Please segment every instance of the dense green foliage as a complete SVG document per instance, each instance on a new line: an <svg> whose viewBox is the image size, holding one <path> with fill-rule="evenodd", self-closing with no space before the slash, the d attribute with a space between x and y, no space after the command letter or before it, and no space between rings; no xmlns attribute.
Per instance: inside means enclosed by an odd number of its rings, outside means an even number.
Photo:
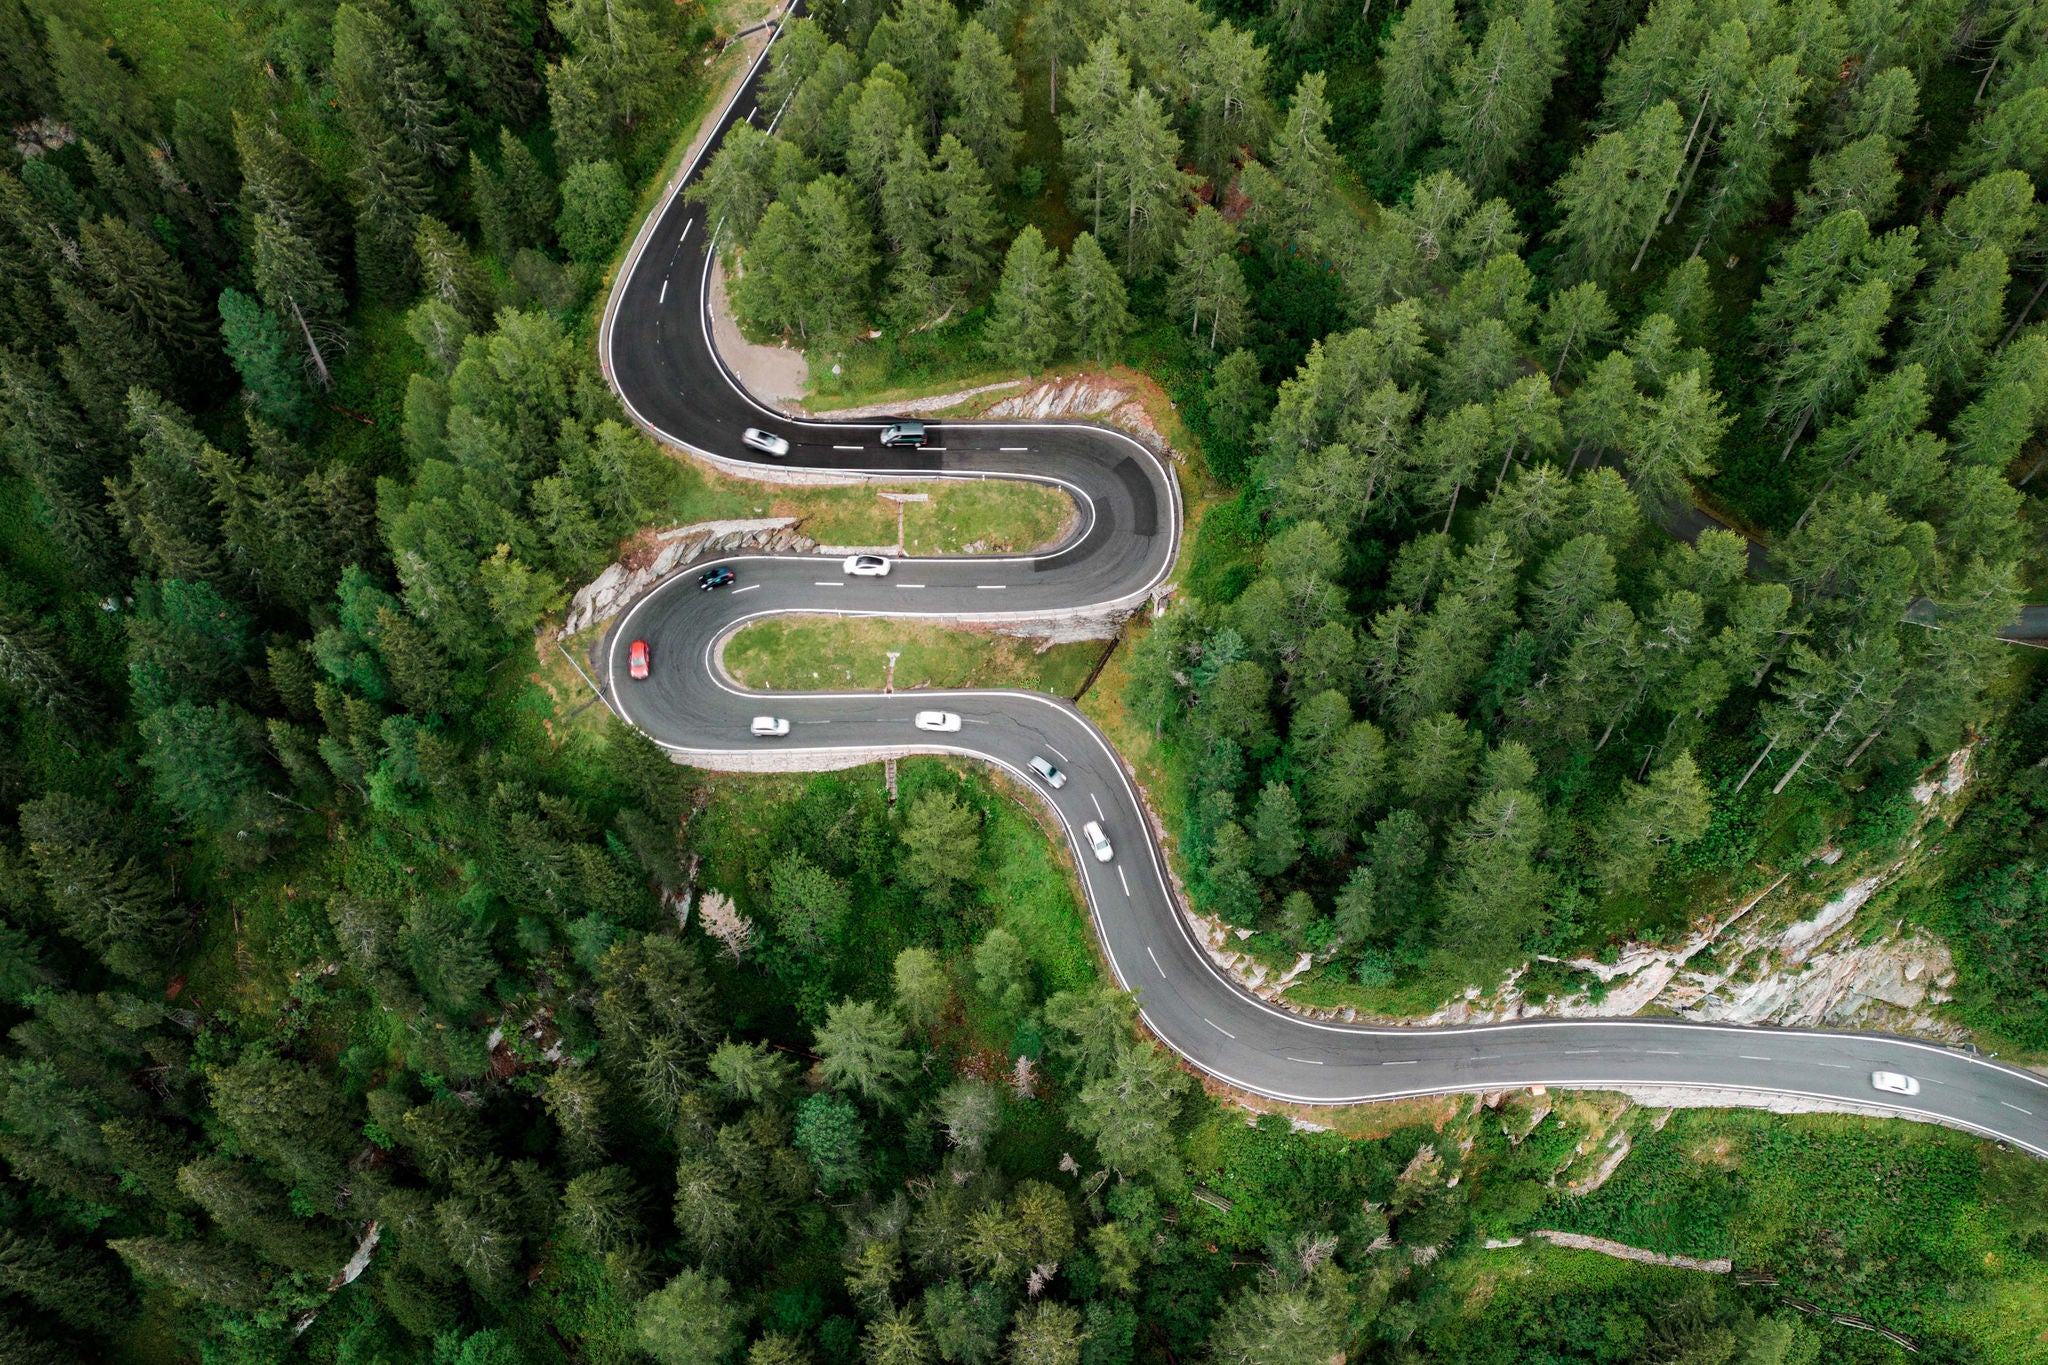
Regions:
<svg viewBox="0 0 2048 1365"><path fill-rule="evenodd" d="M1243 1120L1137 1032L1132 1001L1103 985L1069 874L1027 807L984 779L939 762L904 763L893 802L875 772L710 784L634 735L562 714L530 678L535 624L679 493L683 477L626 423L583 344L596 285L702 89L711 31L691 7L622 0L380 0L240 6L0 0L0 438L0 1354L11 1359L750 1365L1557 1360L1775 1362L1889 1358L1890 1346L1789 1313L1771 1291L1557 1253L1504 1261L1481 1240L1558 1225L1768 1265L1805 1296L1921 1336L1926 1359L2018 1358L2044 1327L2039 1171L1955 1138L1749 1118L1637 1123L1639 1151L1597 1195L1572 1197L1607 1129L1518 1099L1366 1140ZM962 334L1017 368L1124 357L1170 384L1234 496L1208 509L1178 604L1137 644L1134 701L1164 736L1200 903L1323 960L1314 989L1380 992L1679 919L1687 893L1844 835L1887 841L1920 761L1984 718L2019 569L2048 352L2011 271L2035 266L2044 100L2037 25L2012 12L1833 4L1374 6L852 0L788 27L768 78L777 133L741 124L704 180L751 324L845 346L880 321L887 356L934 365ZM1963 1004L2018 1037L2039 1038L2043 952L2034 701L1998 731L1986 762L1999 792L1958 836L1969 857L1936 904L1968 967ZM1689 490L1733 505L1772 545L1767 574L1731 533L1673 541Z"/></svg>

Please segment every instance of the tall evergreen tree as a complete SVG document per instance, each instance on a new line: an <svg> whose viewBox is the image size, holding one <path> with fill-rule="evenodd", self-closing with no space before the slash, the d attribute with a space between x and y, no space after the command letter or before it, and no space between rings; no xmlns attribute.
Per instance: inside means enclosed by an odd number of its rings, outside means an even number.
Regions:
<svg viewBox="0 0 2048 1365"><path fill-rule="evenodd" d="M1124 337L1132 330L1134 323L1129 312L1124 281L1089 232L1078 234L1061 274L1068 318L1076 347L1099 363L1113 356Z"/></svg>
<svg viewBox="0 0 2048 1365"><path fill-rule="evenodd" d="M1179 169L1180 143L1155 95L1141 87L1117 115L1112 126L1110 146L1106 150L1104 201L1106 213L1101 229L1121 248L1123 270L1129 279L1150 277L1164 260L1177 237L1191 189L1191 178Z"/></svg>
<svg viewBox="0 0 2048 1365"><path fill-rule="evenodd" d="M1380 174L1391 177L1401 175L1415 151L1438 130L1441 115L1451 95L1453 74L1469 55L1469 47L1458 22L1454 0L1412 0L1394 22L1382 50L1379 68L1382 95L1371 141Z"/></svg>
<svg viewBox="0 0 2048 1365"><path fill-rule="evenodd" d="M960 27L957 54L951 70L949 111L943 126L973 152L995 184L1006 185L1014 180L1013 158L1021 135L1022 98L1015 67L996 35L982 23L971 21Z"/></svg>
<svg viewBox="0 0 2048 1365"><path fill-rule="evenodd" d="M1169 307L1190 319L1190 336L1200 339L1206 317L1209 349L1233 345L1242 333L1250 297L1235 257L1236 229L1211 207L1199 205L1177 249L1177 265L1168 287Z"/></svg>
<svg viewBox="0 0 2048 1365"><path fill-rule="evenodd" d="M1031 374L1042 368L1060 347L1066 329L1060 304L1057 254L1047 247L1036 226L1027 226L1015 239L1006 256L1001 280L992 305L988 328L988 345L1004 360Z"/></svg>

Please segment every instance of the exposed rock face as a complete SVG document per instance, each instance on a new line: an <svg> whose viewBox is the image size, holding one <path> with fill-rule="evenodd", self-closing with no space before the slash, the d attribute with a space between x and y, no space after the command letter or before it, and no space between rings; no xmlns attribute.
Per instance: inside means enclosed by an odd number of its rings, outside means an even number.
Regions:
<svg viewBox="0 0 2048 1365"><path fill-rule="evenodd" d="M985 395L1021 387L1025 381L1013 380L946 394L916 399L900 400L896 402L817 411L812 415L842 420L890 416L914 416L944 411Z"/></svg>
<svg viewBox="0 0 2048 1365"><path fill-rule="evenodd" d="M1099 417L1133 434L1157 454L1172 455L1172 450L1144 407L1129 391L1102 376L1086 375L1046 382L1026 393L1001 400L984 414L990 419L1035 420L1088 417Z"/></svg>
<svg viewBox="0 0 2048 1365"><path fill-rule="evenodd" d="M625 556L576 593L559 633L564 639L614 616L671 574L706 555L743 551L770 553L809 553L816 543L795 531L795 518L766 518L701 523L658 532L636 544Z"/></svg>

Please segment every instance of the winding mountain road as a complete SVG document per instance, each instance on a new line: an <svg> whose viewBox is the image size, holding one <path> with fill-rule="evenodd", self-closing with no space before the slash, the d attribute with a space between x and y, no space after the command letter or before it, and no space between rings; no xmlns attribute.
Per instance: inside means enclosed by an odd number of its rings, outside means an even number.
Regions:
<svg viewBox="0 0 2048 1365"><path fill-rule="evenodd" d="M847 578L837 560L811 556L744 556L713 561L735 569L738 587L701 593L694 572L678 574L619 616L603 647L599 677L616 710L682 761L707 768L834 767L891 753L950 752L1001 766L1044 799L1068 835L1106 959L1120 984L1136 993L1149 1029L1195 1068L1243 1090L1280 1100L1326 1104L1542 1086L1579 1088L1672 1086L1856 1106L1964 1128L2048 1157L2048 1080L1975 1054L1892 1036L1634 1019L1547 1021L1437 1029L1353 1026L1302 1019L1254 997L1216 969L1186 924L1130 775L1105 737L1068 701L1027 692L759 693L737 688L719 666L719 646L749 620L791 611L992 621L1134 605L1165 579L1177 552L1182 512L1175 474L1146 448L1118 430L1079 423L932 423L932 448L898 452L878 447L880 424L795 421L753 399L717 354L710 326L708 228L702 209L673 192L642 227L599 330L603 369L634 418L655 437L721 463L953 479L995 477L1058 482L1082 512L1066 542L1037 556L900 558L887 578ZM758 108L759 79L770 42L678 187L714 152L735 118L771 126L774 112ZM788 459L774 462L743 447L739 433L751 424L790 440ZM915 711L941 706L965 718L957 735L929 735L912 727ZM1912 1098L1875 1091L1870 1076L1879 1068L1918 1077L1921 1092ZM1113 862L1097 862L1078 835L1087 820L1099 820L1116 850ZM636 638L651 644L652 677L630 681L626 653ZM793 722L786 738L752 738L748 720L768 712ZM1054 792L1027 771L1030 757L1046 756L1071 779Z"/></svg>

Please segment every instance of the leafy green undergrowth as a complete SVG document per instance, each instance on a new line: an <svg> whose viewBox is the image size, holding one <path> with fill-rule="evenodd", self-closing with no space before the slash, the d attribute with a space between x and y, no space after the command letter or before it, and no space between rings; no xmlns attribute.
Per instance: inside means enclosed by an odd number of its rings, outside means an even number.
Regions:
<svg viewBox="0 0 2048 1365"><path fill-rule="evenodd" d="M2048 1278L2048 1165L1933 1126L1818 1116L1788 1118L1738 1111L1681 1111L1661 1131L1638 1133L1636 1147L1607 1184L1589 1196L1560 1200L1545 1215L1552 1225L1666 1253L1733 1258L1737 1269L1774 1272L1783 1291L1911 1334L1972 1319L2007 1281L2038 1284ZM2048 1299L2036 1298L2030 1331L2048 1330Z"/></svg>

